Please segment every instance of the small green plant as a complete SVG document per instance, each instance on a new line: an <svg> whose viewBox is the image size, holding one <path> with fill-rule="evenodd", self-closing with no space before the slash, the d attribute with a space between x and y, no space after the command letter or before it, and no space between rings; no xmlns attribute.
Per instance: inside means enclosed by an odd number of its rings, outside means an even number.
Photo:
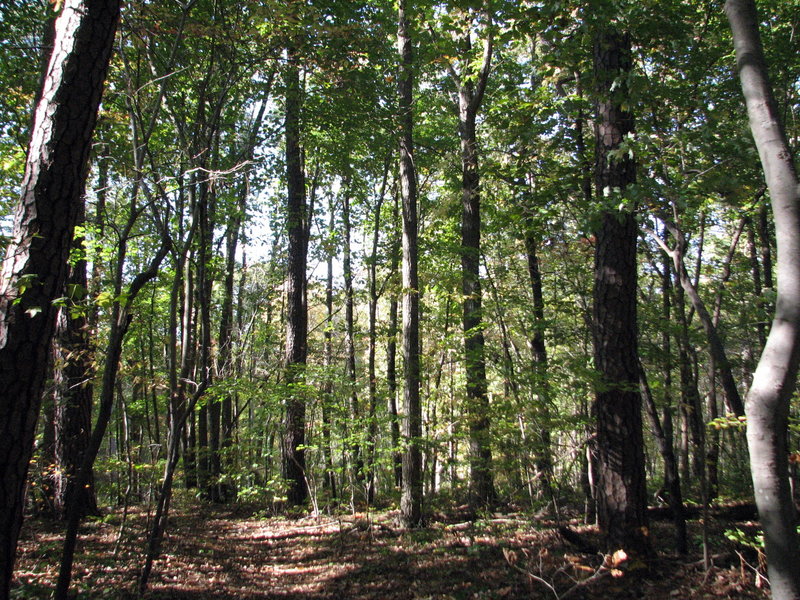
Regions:
<svg viewBox="0 0 800 600"><path fill-rule="evenodd" d="M725 530L724 534L727 539L737 544L760 551L763 551L764 545L764 540L763 533L758 533L754 534L748 533L738 528Z"/></svg>

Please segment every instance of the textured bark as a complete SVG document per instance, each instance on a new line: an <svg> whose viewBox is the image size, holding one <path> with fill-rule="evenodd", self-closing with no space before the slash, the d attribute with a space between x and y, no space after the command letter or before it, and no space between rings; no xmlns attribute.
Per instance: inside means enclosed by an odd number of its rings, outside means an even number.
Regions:
<svg viewBox="0 0 800 600"><path fill-rule="evenodd" d="M597 501L599 526L605 535L608 549L622 548L641 556L648 554L645 480L637 340L638 335L636 302L637 282L636 248L638 229L633 212L609 209L600 214L600 224L596 231L594 305L594 356L598 377L595 404L597 424L596 448L598 463ZM614 197L635 181L635 162L626 155L611 160L609 156L634 129L633 115L622 107L627 95L626 79L632 68L629 36L605 29L596 36L594 50L597 103L595 176L598 196L615 202Z"/></svg>
<svg viewBox="0 0 800 600"><path fill-rule="evenodd" d="M25 484L48 360L47 356L54 330L56 310L51 301L61 295L67 274L67 258L84 191L92 136L119 15L119 2L115 0L67 0L57 21L54 46L34 118L20 202L15 212L13 235L6 252L0 285L0 422L0 598L8 598L14 558L21 523Z"/></svg>
<svg viewBox="0 0 800 600"><path fill-rule="evenodd" d="M306 300L307 228L305 177L302 161L301 136L301 88L298 58L291 48L288 52L289 58L285 73L286 95L285 133L286 139L288 257L286 284L286 305L287 309L285 363L285 381L288 386L282 444L282 475L289 485L287 497L290 504L299 505L306 501L308 492L305 477L305 401L302 393L292 388L292 384L303 383L307 354L307 336L308 324Z"/></svg>
<svg viewBox="0 0 800 600"><path fill-rule="evenodd" d="M453 74L458 90L458 128L461 146L462 186L461 252L465 365L466 385L466 414L469 427L471 502L479 506L491 505L496 499L492 470L489 407L485 361L482 304L482 293L480 277L480 239L481 233L479 161L476 132L476 119L483 98L491 61L492 41L489 37L482 69L475 84L469 73ZM470 34L466 33L462 39L462 51L468 54L471 48Z"/></svg>
<svg viewBox="0 0 800 600"><path fill-rule="evenodd" d="M53 396L54 416L54 454L55 461L53 506L56 516L63 519L67 513L67 498L75 495L73 488L90 436L94 370L93 365L93 350L90 338L88 318L82 306L87 290L87 263L81 258L71 268L67 283L67 297L72 306L64 306L59 310L53 347L54 357L53 366L54 392ZM84 494L85 502L81 505L82 516L98 513L93 477L89 476L89 487ZM74 240L74 247L82 251L83 236ZM70 314L70 308L78 310L75 314Z"/></svg>
<svg viewBox="0 0 800 600"><path fill-rule="evenodd" d="M404 449L402 461L401 519L408 528L422 525L422 504L423 496L421 439L422 423L420 393L419 312L417 193L416 175L413 156L413 122L412 103L414 76L413 67L413 51L405 0L398 0L398 48L400 59L400 73L398 79L398 106L401 131L400 140L400 176L402 204L403 239L402 243L403 321L404 393L402 434Z"/></svg>
<svg viewBox="0 0 800 600"><path fill-rule="evenodd" d="M773 323L746 399L747 435L755 497L764 534L769 578L773 598L777 600L796 600L800 598L800 550L796 533L797 517L790 490L787 440L788 418L791 399L795 390L800 353L800 191L797 173L770 83L758 28L759 21L754 0L726 0L725 10L732 29L736 59L752 133L759 153L772 204L777 246L777 299Z"/></svg>

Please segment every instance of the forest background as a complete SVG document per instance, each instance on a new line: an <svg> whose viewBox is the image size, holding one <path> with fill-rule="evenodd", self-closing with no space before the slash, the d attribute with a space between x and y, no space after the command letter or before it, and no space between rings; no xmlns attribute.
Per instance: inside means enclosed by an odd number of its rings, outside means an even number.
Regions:
<svg viewBox="0 0 800 600"><path fill-rule="evenodd" d="M324 507L401 504L405 524L418 525L433 499L465 500L478 510L506 503L599 521L614 546L649 554L643 511L654 497L671 506L679 548L687 545L682 504L753 498L744 402L769 333L776 302L776 233L767 188L742 97L730 28L721 2L501 2L403 3L190 1L124 3L91 147L89 176L64 287L54 303L59 312L29 476L28 508L78 520L105 504L157 503L150 548L157 555L173 478L205 500ZM53 38L55 10L41 1L3 3L0 193L6 246L15 244L11 222L26 164L34 105ZM798 144L799 6L792 0L759 2L765 59L789 151ZM788 428L778 430L792 482L797 480L796 403L786 402ZM604 288L602 272L628 271ZM29 277L14 284L21 295L37 284ZM78 473L92 453L93 475Z"/></svg>

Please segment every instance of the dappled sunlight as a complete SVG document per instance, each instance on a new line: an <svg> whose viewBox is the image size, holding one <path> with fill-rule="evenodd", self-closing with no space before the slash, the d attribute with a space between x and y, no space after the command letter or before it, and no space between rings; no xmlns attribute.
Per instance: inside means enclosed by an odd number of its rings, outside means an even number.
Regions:
<svg viewBox="0 0 800 600"><path fill-rule="evenodd" d="M395 512L324 517L259 519L242 513L242 507L215 507L199 504L173 514L160 558L156 561L146 600L260 599L291 600L374 600L393 599L554 598L550 585L561 594L577 584L582 589L573 597L591 600L646 597L650 600L696 597L751 599L764 598L744 575L733 551L726 554L730 568L716 568L708 579L696 566L696 556L685 562L662 553L650 580L631 579L621 570L612 578L603 568L603 556L576 548L560 536L554 522L536 522L522 514L490 515L478 520L432 520L425 529L409 530L394 527ZM118 541L121 513L115 512L87 525L75 566L75 588L91 598L131 599L142 562L147 512L134 510L124 528L116 558L112 557ZM28 597L48 597L56 579L61 547L61 523L31 519L25 529L16 582L22 585ZM599 542L597 529L572 522L571 529L591 544ZM663 523L652 524L659 540L671 539Z"/></svg>

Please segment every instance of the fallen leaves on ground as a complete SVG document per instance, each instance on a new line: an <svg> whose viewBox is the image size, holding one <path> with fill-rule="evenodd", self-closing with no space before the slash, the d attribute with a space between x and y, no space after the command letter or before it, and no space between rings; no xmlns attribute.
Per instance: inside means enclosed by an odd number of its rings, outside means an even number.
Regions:
<svg viewBox="0 0 800 600"><path fill-rule="evenodd" d="M351 515L292 518L260 516L257 510L242 506L224 507L194 504L176 511L171 518L161 556L155 565L146 599L153 600L335 600L400 600L553 599L598 600L608 598L645 598L652 600L713 599L764 600L767 592L754 586L754 575L734 560L705 573L696 564L697 556L679 558L661 552L646 576L603 577L604 557L577 553L559 536L553 523L536 522L523 515L497 515L463 523L442 517L420 530L404 530L395 526L396 512ZM74 571L73 588L81 599L133 599L136 579L141 568L148 514L142 509L132 511L120 538L121 515L115 512L84 526ZM14 592L18 598L48 598L56 581L63 529L60 523L28 518L20 545ZM574 525L584 536L597 538L595 529ZM655 532L659 539L669 539L671 533L665 524L665 530Z"/></svg>

